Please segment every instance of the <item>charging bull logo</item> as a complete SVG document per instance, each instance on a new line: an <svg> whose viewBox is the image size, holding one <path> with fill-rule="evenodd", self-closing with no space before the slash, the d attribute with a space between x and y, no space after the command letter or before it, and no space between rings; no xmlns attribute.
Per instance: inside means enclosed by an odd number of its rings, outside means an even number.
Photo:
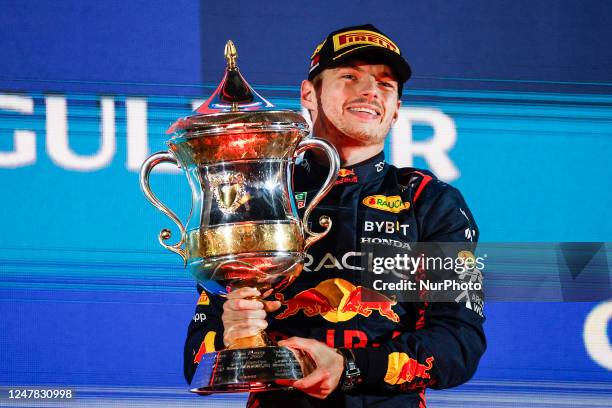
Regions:
<svg viewBox="0 0 612 408"><path fill-rule="evenodd" d="M335 181L335 185L349 183L357 183L358 181L358 176L356 175L354 170L350 169L345 169L343 168L338 171L338 179Z"/></svg>
<svg viewBox="0 0 612 408"><path fill-rule="evenodd" d="M431 378L429 371L433 368L434 356L429 357L425 360L425 364L421 364L416 360L410 357L406 353L394 352L388 355L388 368L385 376L384 381L391 385L398 385L406 382L410 382L418 378L421 379L426 380Z"/></svg>
<svg viewBox="0 0 612 408"><path fill-rule="evenodd" d="M323 281L315 287L303 291L286 301L283 294L278 293L274 296L286 307L275 319L283 319L297 314L300 310L308 317L320 315L328 321L335 323L350 320L358 314L369 318L375 310L382 316L396 323L400 320L398 314L391 308L397 303L396 299L391 299L373 290L360 286L356 286L343 279L337 278Z"/></svg>
<svg viewBox="0 0 612 408"><path fill-rule="evenodd" d="M373 311L377 311L381 315L396 323L399 322L399 316L390 308L398 302L377 292L361 286L358 286L351 292L342 309L342 313L349 313L353 312L369 318Z"/></svg>

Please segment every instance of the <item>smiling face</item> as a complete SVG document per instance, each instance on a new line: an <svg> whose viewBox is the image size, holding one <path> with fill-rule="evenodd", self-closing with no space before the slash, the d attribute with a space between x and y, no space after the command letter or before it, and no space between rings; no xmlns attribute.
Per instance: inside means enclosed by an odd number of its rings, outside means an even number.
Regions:
<svg viewBox="0 0 612 408"><path fill-rule="evenodd" d="M398 98L398 84L391 70L387 65L367 63L357 60L336 68L324 70L314 82L306 81L302 84L302 103L311 113L315 136L326 138L338 147L346 145L361 146L383 145L390 128L397 118L400 102Z"/></svg>

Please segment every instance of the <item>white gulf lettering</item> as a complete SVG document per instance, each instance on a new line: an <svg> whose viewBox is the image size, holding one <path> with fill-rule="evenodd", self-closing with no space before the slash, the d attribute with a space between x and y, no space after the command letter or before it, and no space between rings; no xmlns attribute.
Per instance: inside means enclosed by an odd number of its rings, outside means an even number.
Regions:
<svg viewBox="0 0 612 408"><path fill-rule="evenodd" d="M28 130L15 129L13 133L13 150L8 152L4 151L0 151L0 167L9 168L15 168L30 165L36 163L36 135L34 131ZM33 114L34 108L34 103L33 98L19 95L6 95L0 94L0 110L4 110L16 112L23 114Z"/></svg>
<svg viewBox="0 0 612 408"><path fill-rule="evenodd" d="M127 169L133 171L139 171L142 164L150 153L148 145L147 112L147 103L145 98L126 98L126 103L127 133L126 137L127 141Z"/></svg>
<svg viewBox="0 0 612 408"><path fill-rule="evenodd" d="M98 152L92 155L78 155L69 148L66 98L59 96L47 96L45 100L46 106L46 147L50 157L58 166L71 170L84 171L91 171L100 169L110 164L115 153L115 112L113 98L103 97L101 101L101 143Z"/></svg>
<svg viewBox="0 0 612 408"><path fill-rule="evenodd" d="M147 102L145 98L126 98L127 136L127 168L131 171L139 171L142 164L150 154L148 136L147 109ZM167 173L181 173L180 168L172 163L163 162L154 168L154 172Z"/></svg>

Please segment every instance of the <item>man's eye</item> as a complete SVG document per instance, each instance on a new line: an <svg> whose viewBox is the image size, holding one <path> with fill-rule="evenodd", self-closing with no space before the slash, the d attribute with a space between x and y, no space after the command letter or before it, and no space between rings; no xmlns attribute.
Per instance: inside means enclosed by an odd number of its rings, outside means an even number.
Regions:
<svg viewBox="0 0 612 408"><path fill-rule="evenodd" d="M388 82L386 82L382 81L384 82L379 82L380 85L387 88L393 88L393 84Z"/></svg>
<svg viewBox="0 0 612 408"><path fill-rule="evenodd" d="M351 80L356 79L356 76L352 74L346 74L342 75L342 78L351 79Z"/></svg>

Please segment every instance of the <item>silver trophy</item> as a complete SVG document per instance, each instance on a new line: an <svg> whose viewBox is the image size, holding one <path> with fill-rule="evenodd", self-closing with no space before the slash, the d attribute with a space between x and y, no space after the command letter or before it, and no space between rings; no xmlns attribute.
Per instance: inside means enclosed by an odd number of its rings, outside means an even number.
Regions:
<svg viewBox="0 0 612 408"><path fill-rule="evenodd" d="M177 120L167 132L172 135L167 143L169 150L153 154L143 163L140 174L140 184L148 200L176 224L180 233L180 240L174 244L165 243L172 237L168 228L159 233L159 242L165 248L180 255L200 285L213 296L225 296L228 291L247 286L257 288L264 298L283 289L296 279L302 270L306 250L330 231L332 223L326 215L317 220L324 230L317 234L310 229L310 214L334 185L340 165L339 157L333 146L323 140L308 137L308 125L301 115L289 110L280 110L262 97L245 81L236 64L237 54L233 43L229 40L224 50L227 64L223 79L211 97L190 116ZM192 391L202 393L256 391L284 388L274 381L299 379L312 369L308 359L296 351L270 344L265 331L255 336L239 339L224 350L206 353L199 364L192 385ZM184 170L192 192L192 209L187 223L183 224L176 215L155 196L149 185L150 172L158 163L171 162ZM293 194L292 176L296 158L307 149L320 149L328 156L329 173L320 190L305 209L303 218L299 219Z"/></svg>

